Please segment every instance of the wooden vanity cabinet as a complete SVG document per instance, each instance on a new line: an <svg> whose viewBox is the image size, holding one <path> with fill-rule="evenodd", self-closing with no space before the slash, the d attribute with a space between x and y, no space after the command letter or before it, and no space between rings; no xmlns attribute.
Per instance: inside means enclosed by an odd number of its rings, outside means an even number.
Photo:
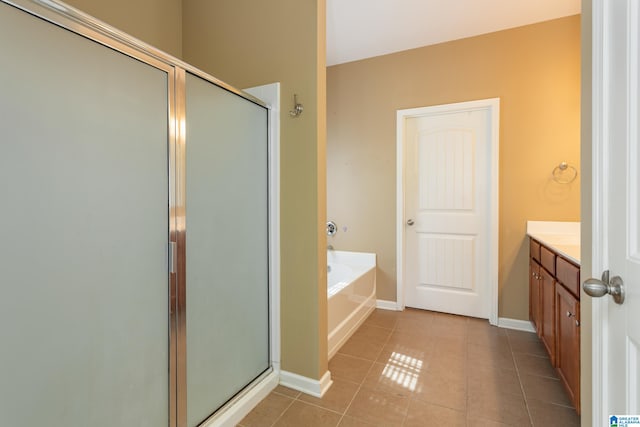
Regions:
<svg viewBox="0 0 640 427"><path fill-rule="evenodd" d="M551 363L555 368L577 412L580 412L580 267L557 253L551 248L532 239L530 243L529 290L529 315L535 329L549 355Z"/></svg>
<svg viewBox="0 0 640 427"><path fill-rule="evenodd" d="M555 366L555 354L556 342L555 323L556 313L555 306L556 292L555 287L556 283L553 276L543 268L541 268L540 275L540 284L541 324L540 338L549 355L552 365Z"/></svg>

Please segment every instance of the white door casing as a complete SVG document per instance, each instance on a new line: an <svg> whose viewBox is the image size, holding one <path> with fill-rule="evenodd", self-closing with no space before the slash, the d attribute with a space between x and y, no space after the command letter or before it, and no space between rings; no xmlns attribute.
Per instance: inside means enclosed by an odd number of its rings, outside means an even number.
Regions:
<svg viewBox="0 0 640 427"><path fill-rule="evenodd" d="M583 273L599 279L603 270L609 270L611 277L620 276L624 282L626 297L622 305L616 304L610 296L594 298L592 312L593 393L592 398L594 425L609 425L609 415L640 414L640 174L640 135L638 131L640 87L640 6L637 0L593 0L593 224L592 271Z"/></svg>
<svg viewBox="0 0 640 427"><path fill-rule="evenodd" d="M491 323L497 324L498 230L498 141L499 99L483 100L398 111L398 137L397 141L398 171L397 229L398 241L398 310L408 306L491 319Z"/></svg>

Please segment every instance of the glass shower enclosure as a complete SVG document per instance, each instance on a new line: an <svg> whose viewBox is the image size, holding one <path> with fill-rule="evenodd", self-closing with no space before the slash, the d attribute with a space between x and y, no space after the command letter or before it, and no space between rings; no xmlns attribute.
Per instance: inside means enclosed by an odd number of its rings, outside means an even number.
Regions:
<svg viewBox="0 0 640 427"><path fill-rule="evenodd" d="M267 116L264 109L197 76L186 73L186 183L187 205L186 273L187 283L186 309L187 365L187 403L188 425L196 425L210 414L212 401L219 407L269 368L269 290L267 280L269 276L268 243Z"/></svg>
<svg viewBox="0 0 640 427"><path fill-rule="evenodd" d="M146 46L67 6L50 1L0 0L0 122L0 201L0 239L0 379L0 426L193 426L214 424L218 413L271 372L269 253L269 109L261 102L188 65Z"/></svg>

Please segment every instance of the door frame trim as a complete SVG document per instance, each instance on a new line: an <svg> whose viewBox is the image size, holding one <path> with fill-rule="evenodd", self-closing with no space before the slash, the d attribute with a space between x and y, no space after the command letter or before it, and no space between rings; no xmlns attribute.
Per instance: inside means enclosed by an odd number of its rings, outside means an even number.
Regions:
<svg viewBox="0 0 640 427"><path fill-rule="evenodd" d="M608 71L610 50L605 39L610 31L607 21L607 2L603 0L594 0L592 4L592 143L592 175L591 179L592 207L592 243L590 248L582 249L591 251L591 266L590 277L600 277L601 273L608 268L608 198L609 150L606 141L609 125L606 114L608 110L610 76ZM608 391L607 353L605 347L607 341L608 301L603 298L592 298L591 338L592 342L592 391L591 398L593 423L598 424L599 420L605 421L609 413L607 397Z"/></svg>
<svg viewBox="0 0 640 427"><path fill-rule="evenodd" d="M487 270L487 281L489 285L489 320L492 325L498 325L498 261L499 227L499 164L499 132L500 98L491 98L473 101L397 110L396 126L397 131L396 146L396 257L397 283L396 310L403 310L405 306L404 280L405 274L405 214L404 210L405 200L405 126L408 119L444 113L483 110L488 110L491 116L489 170L489 229L488 242L490 263Z"/></svg>

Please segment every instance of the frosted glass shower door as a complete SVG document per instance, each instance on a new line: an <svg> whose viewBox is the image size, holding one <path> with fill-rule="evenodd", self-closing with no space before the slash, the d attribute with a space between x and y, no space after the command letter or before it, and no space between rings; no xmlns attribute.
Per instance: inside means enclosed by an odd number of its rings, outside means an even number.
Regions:
<svg viewBox="0 0 640 427"><path fill-rule="evenodd" d="M268 193L268 137L267 128L268 110L196 76L186 73L186 297L187 415L189 427L198 425L269 368Z"/></svg>
<svg viewBox="0 0 640 427"><path fill-rule="evenodd" d="M15 427L43 426L60 427L169 426L168 258L168 73L0 2L0 133L0 425Z"/></svg>

